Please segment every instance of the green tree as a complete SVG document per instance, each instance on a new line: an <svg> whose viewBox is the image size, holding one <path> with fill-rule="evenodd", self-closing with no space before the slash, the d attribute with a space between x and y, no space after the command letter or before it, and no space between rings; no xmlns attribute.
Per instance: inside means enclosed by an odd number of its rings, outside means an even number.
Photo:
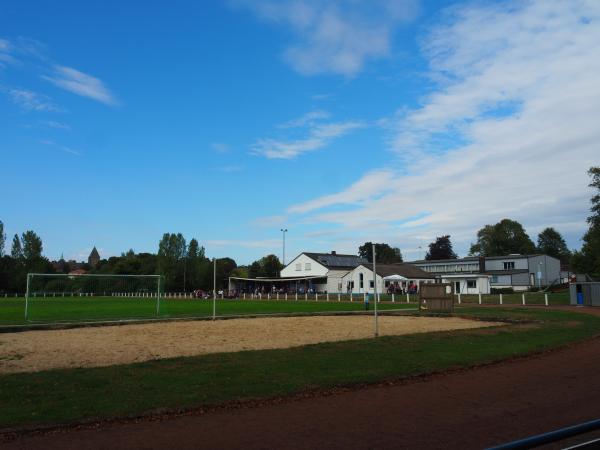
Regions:
<svg viewBox="0 0 600 450"><path fill-rule="evenodd" d="M596 279L600 278L600 167L593 167L589 169L588 173L592 180L589 186L597 190L591 199L591 209L592 215L588 217L589 228L583 237L583 244L580 251L574 252L572 263L573 269L577 272L586 273Z"/></svg>
<svg viewBox="0 0 600 450"><path fill-rule="evenodd" d="M457 259L457 255L453 250L452 244L450 240L450 235L446 235L437 237L435 241L429 244L429 249L425 257L426 260L451 259Z"/></svg>
<svg viewBox="0 0 600 450"><path fill-rule="evenodd" d="M29 261L39 258L42 256L43 247L41 238L34 232L29 230L22 234L21 243L22 241L23 254L24 258Z"/></svg>
<svg viewBox="0 0 600 450"><path fill-rule="evenodd" d="M279 276L281 271L284 267L277 256L273 254L271 254L264 257L259 260L253 262L248 269L249 276L253 278L262 277L275 278Z"/></svg>
<svg viewBox="0 0 600 450"><path fill-rule="evenodd" d="M552 227L547 227L538 235L537 244L537 251L542 254L552 256L558 259L563 263L567 263L571 257L571 253L568 248L564 239L561 234Z"/></svg>
<svg viewBox="0 0 600 450"><path fill-rule="evenodd" d="M185 263L184 259L187 254L186 240L181 233L165 233L159 243L158 258L158 272L165 277L165 290L179 290L183 289L184 281L184 277Z"/></svg>
<svg viewBox="0 0 600 450"><path fill-rule="evenodd" d="M487 256L501 256L511 254L531 254L535 252L535 245L525 231L523 227L519 222L508 219L504 219L494 225L487 225L478 231L477 236L477 243L471 245L470 252L471 255Z"/></svg>
<svg viewBox="0 0 600 450"><path fill-rule="evenodd" d="M4 231L4 225L2 221L0 221L0 258L4 256L5 243L6 239L6 235Z"/></svg>
<svg viewBox="0 0 600 450"><path fill-rule="evenodd" d="M224 289L228 288L228 280L232 272L236 269L237 265L235 261L231 258L225 257L227 258L218 258L216 261L216 275L217 289Z"/></svg>
<svg viewBox="0 0 600 450"><path fill-rule="evenodd" d="M403 262L402 254L400 249L396 247L392 247L385 243L377 243L375 246L377 261L377 263L384 264L390 264ZM373 262L372 247L372 242L366 242L358 248L358 255L366 259L370 262Z"/></svg>
<svg viewBox="0 0 600 450"><path fill-rule="evenodd" d="M18 235L19 234L15 234L13 238L11 250L11 257L16 260L19 260L23 258L23 251L20 239Z"/></svg>

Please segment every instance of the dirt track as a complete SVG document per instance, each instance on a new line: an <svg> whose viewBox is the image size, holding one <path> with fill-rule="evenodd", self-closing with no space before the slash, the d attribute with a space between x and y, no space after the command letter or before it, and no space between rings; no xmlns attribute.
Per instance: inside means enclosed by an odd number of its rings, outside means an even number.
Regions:
<svg viewBox="0 0 600 450"><path fill-rule="evenodd" d="M246 350L284 348L324 342L367 338L373 335L373 316L353 316L287 317L220 320L214 321L185 321L44 331L35 331L0 334L0 373L26 372L58 368L90 367L139 362L154 359ZM451 317L447 318L394 316L380 316L380 335L395 335L485 327L499 324Z"/></svg>
<svg viewBox="0 0 600 450"><path fill-rule="evenodd" d="M302 449L309 448L359 449L374 448L480 448L600 417L600 384L597 379L600 368L600 338L543 355L445 375L437 375L395 386L369 388L330 396L283 402L255 408L219 411L203 415L172 418L160 422L142 421L138 423L103 425L96 429L74 430L53 435L24 437L6 444L7 449L43 448L48 449L126 449L133 448L156 449L236 448L253 449L276 448Z"/></svg>

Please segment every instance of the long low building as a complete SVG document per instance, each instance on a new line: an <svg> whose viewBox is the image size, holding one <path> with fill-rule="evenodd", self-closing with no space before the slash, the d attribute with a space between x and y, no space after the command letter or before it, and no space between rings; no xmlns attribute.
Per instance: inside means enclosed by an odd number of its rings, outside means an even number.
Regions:
<svg viewBox="0 0 600 450"><path fill-rule="evenodd" d="M440 276L443 280L454 283L456 291L464 293L488 293L491 288L502 289L510 288L516 291L526 290L538 286L543 287L554 284L558 284L562 282L560 266L560 261L556 258L546 255L512 255L489 257L469 257L457 259L435 260L418 260L410 263L430 273Z"/></svg>
<svg viewBox="0 0 600 450"><path fill-rule="evenodd" d="M435 282L436 278L435 276L422 270L414 265L401 263L397 264L376 264L376 271L377 293L404 293L408 292L415 293L419 291L421 284ZM346 289L346 293L360 294L365 293L374 294L373 267L372 263L363 263L347 273L342 279L342 284Z"/></svg>

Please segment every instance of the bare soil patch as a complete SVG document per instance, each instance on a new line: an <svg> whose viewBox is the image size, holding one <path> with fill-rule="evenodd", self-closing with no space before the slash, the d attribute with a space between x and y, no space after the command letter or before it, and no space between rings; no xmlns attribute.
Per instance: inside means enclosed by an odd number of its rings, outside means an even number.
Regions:
<svg viewBox="0 0 600 450"><path fill-rule="evenodd" d="M28 372L60 368L92 367L131 363L163 358L251 350L285 348L327 342L367 338L373 336L373 316L321 316L311 317L260 318L205 321L166 322L161 323L10 333L0 334L0 373ZM379 320L380 336L480 328L504 325L500 323L478 321L454 317L443 318L437 317L381 316Z"/></svg>

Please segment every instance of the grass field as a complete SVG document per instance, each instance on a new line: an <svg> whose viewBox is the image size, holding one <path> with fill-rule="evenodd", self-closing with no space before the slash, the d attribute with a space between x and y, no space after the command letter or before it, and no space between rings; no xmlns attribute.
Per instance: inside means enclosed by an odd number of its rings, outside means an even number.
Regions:
<svg viewBox="0 0 600 450"><path fill-rule="evenodd" d="M101 320L111 320L143 318L156 318L156 302L152 299L147 299L112 297L95 297L55 298L50 297L29 299L29 321L33 323L74 322ZM355 311L364 310L364 304L359 301L351 302L321 301L245 300L217 300L216 315L242 315L284 313L299 313ZM160 312L157 318L203 317L212 315L213 304L212 300L187 299L163 299L160 303ZM27 323L24 317L25 302L23 298L1 298L0 303L0 325L19 325ZM380 303L381 310L416 308L416 304L396 303Z"/></svg>
<svg viewBox="0 0 600 450"><path fill-rule="evenodd" d="M472 330L409 335L326 343L286 349L248 351L166 359L126 365L84 369L66 369L0 376L0 428L30 426L144 414L150 412L219 405L229 402L273 397L365 383L374 383L499 360L546 349L583 339L600 333L600 318L582 313L541 309L460 307L456 312L462 316L490 319L496 318L529 321L527 325L515 324L491 330Z"/></svg>

